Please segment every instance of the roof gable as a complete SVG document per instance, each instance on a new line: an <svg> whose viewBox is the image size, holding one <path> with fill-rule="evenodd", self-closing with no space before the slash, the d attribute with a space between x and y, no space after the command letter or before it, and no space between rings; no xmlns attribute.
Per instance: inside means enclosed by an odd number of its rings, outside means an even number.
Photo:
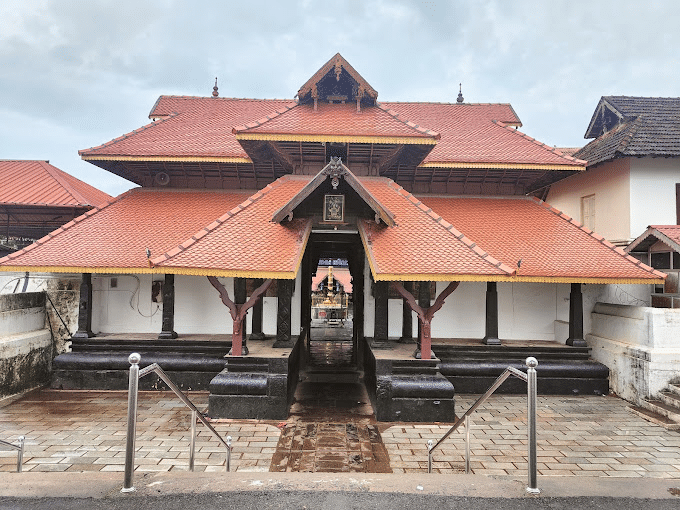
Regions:
<svg viewBox="0 0 680 510"><path fill-rule="evenodd" d="M296 95L301 103L314 103L315 107L319 101L330 102L339 101L355 101L359 110L361 103L374 105L378 96L377 92L338 52L312 76L306 83L301 86Z"/></svg>
<svg viewBox="0 0 680 510"><path fill-rule="evenodd" d="M327 178L331 179L333 187L337 188L339 179L343 178L349 185L359 196L375 213L375 221L378 222L382 220L387 226L395 226L394 215L386 208L367 190L350 170L341 162L340 158L333 157L329 163L303 188L293 196L280 208L274 214L271 221L280 223L287 218L292 221L294 209L305 201Z"/></svg>
<svg viewBox="0 0 680 510"><path fill-rule="evenodd" d="M652 225L641 235L630 243L624 250L628 253L639 251L645 251L658 241L661 241L677 252L680 252L680 225Z"/></svg>

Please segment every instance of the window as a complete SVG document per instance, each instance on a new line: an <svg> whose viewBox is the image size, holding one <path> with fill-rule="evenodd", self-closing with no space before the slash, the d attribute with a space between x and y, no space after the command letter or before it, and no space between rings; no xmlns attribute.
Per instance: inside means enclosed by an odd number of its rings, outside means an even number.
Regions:
<svg viewBox="0 0 680 510"><path fill-rule="evenodd" d="M581 221L583 226L591 230L595 230L595 194L581 197Z"/></svg>

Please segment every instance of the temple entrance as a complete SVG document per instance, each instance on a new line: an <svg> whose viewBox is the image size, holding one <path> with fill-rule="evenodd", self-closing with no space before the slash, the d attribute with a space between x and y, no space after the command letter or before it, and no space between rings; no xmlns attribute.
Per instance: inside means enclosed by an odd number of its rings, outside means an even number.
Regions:
<svg viewBox="0 0 680 510"><path fill-rule="evenodd" d="M303 285L306 290L304 294L301 313L305 340L300 362L300 378L290 412L291 416L304 421L317 421L352 422L359 420L366 422L374 420L374 414L364 382L363 355L364 344L363 329L363 293L364 253L358 234L336 233L312 233L303 264Z"/></svg>

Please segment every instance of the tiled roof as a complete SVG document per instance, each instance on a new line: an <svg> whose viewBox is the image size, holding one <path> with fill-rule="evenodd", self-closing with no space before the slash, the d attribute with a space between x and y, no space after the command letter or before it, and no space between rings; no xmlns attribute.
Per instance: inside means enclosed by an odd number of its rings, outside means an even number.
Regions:
<svg viewBox="0 0 680 510"><path fill-rule="evenodd" d="M100 206L113 199L109 195L81 181L44 161L22 160L0 160L0 202L5 204L77 207L89 207Z"/></svg>
<svg viewBox="0 0 680 510"><path fill-rule="evenodd" d="M332 272L333 278L338 281L339 281L346 293L352 293L352 277L349 271L349 269L340 267L333 267ZM328 277L328 270L327 266L319 266L316 275L312 279L312 290L317 291L320 283Z"/></svg>
<svg viewBox="0 0 680 510"><path fill-rule="evenodd" d="M441 139L420 165L433 165L455 163L480 163L553 166L583 166L583 162L574 159L517 131L514 127L522 124L509 104L459 104L437 103L396 103L382 102L382 106L394 111L404 118L442 134Z"/></svg>
<svg viewBox="0 0 680 510"><path fill-rule="evenodd" d="M251 193L209 192L157 190L135 188L101 209L94 209L70 222L28 247L0 260L0 265L12 267L45 267L52 271L72 271L76 268L88 268L89 272L124 272L133 269L149 271L149 263L146 256L146 248L150 249L152 257L158 256L185 241L201 229L248 198Z"/></svg>
<svg viewBox="0 0 680 510"><path fill-rule="evenodd" d="M507 165L519 168L580 168L584 164L515 130L520 123L511 106L506 104L384 103L374 107L363 107L359 114L354 103L340 104L319 103L317 112L309 105L296 105L295 101L162 96L150 114L159 120L101 146L79 152L84 159L191 160L211 159L219 161L251 161L236 137L276 138L278 134L286 138L312 136L362 141L362 137L379 138L398 138L415 143L437 143L422 164L433 166Z"/></svg>
<svg viewBox="0 0 680 510"><path fill-rule="evenodd" d="M635 251L645 251L659 240L663 242L676 251L680 253L680 225L652 225L641 235L629 244L624 250L629 253Z"/></svg>
<svg viewBox="0 0 680 510"><path fill-rule="evenodd" d="M182 244L153 259L152 263L166 272L175 272L187 274L221 274L226 276L237 273L241 276L287 278L295 278L311 229L311 219L297 219L281 224L270 221L274 212L309 181L309 177L284 176L266 187L204 228Z"/></svg>
<svg viewBox="0 0 680 510"><path fill-rule="evenodd" d="M274 113L279 109L295 105L294 100L265 100L175 96L160 96L149 117L161 119L100 146L78 152L85 159L109 158L114 159L134 158L139 159L163 159L182 158L191 159L212 158L225 161L231 159L249 161L249 157L233 135L231 130L234 126L247 123Z"/></svg>
<svg viewBox="0 0 680 510"><path fill-rule="evenodd" d="M430 207L497 259L516 269L518 280L539 281L588 281L606 283L606 279L625 281L660 279L666 276L641 263L607 241L601 236L585 228L565 214L534 198L524 197L490 198L456 197L419 197Z"/></svg>
<svg viewBox="0 0 680 510"><path fill-rule="evenodd" d="M588 162L588 166L619 157L639 157L643 156L674 157L680 156L680 98L662 98L615 96L603 96L596 109L586 134L586 138L599 136L573 155Z"/></svg>
<svg viewBox="0 0 680 510"><path fill-rule="evenodd" d="M319 103L316 111L312 104L300 104L274 116L258 119L246 125L235 127L234 131L237 136L249 134L268 135L286 135L286 138L303 137L320 135L329 141L345 137L357 140L364 138L415 138L420 140L431 139L430 143L439 138L439 134L399 118L394 114L380 107L365 107L358 113L354 103L337 104Z"/></svg>

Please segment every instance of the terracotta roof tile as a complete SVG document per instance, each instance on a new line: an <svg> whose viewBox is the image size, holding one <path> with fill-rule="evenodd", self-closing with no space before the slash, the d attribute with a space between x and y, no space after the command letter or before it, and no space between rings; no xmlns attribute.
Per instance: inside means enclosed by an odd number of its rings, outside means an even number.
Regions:
<svg viewBox="0 0 680 510"><path fill-rule="evenodd" d="M0 160L0 203L22 205L41 205L75 207L95 207L103 205L112 199L112 197L66 173L45 161L19 160Z"/></svg>
<svg viewBox="0 0 680 510"><path fill-rule="evenodd" d="M356 112L356 105L352 102L344 104L337 104L319 103L316 111L312 104L300 104L277 116L270 119L266 119L233 128L236 135L247 133L287 135L324 135L329 136L384 137L425 138L438 139L439 134L429 130L418 129L416 124L402 120L380 107L363 107L360 112Z"/></svg>
<svg viewBox="0 0 680 510"><path fill-rule="evenodd" d="M59 268L107 268L124 270L130 268L149 268L144 249L149 248L153 257L171 250L223 214L224 210L244 201L250 193L244 192L180 191L166 190L161 191L136 188L122 195L110 204L81 216L50 235L0 261L3 266L33 266Z"/></svg>

